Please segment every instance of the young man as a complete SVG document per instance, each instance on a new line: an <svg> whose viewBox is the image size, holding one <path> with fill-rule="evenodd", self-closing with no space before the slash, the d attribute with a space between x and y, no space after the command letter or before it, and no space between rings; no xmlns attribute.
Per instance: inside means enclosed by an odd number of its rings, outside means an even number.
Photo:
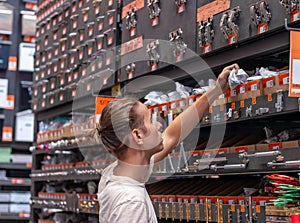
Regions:
<svg viewBox="0 0 300 223"><path fill-rule="evenodd" d="M157 219L149 196L145 188L145 184L151 175L154 163L161 161L187 136L199 122L204 114L215 99L228 88L228 76L233 68L239 69L237 63L224 68L217 80L216 85L212 87L199 99L183 112L161 133L161 125L157 122L152 122L152 118L146 106L136 100L125 98L113 101L104 108L99 125L94 132L96 137L100 137L106 149L115 156L118 160L109 166L103 171L99 185L98 197L100 206L99 219L99 223L156 223Z"/></svg>

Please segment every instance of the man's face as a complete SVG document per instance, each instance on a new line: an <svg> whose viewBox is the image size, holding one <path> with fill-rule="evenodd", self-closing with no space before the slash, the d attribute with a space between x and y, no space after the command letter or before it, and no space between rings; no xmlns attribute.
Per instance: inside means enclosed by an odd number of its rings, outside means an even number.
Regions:
<svg viewBox="0 0 300 223"><path fill-rule="evenodd" d="M140 103L139 102L138 110L138 114L139 114L143 115L144 119L144 125L146 129L146 132L143 141L143 150L148 150L153 154L157 153L163 149L163 145L162 134L161 132L162 126L159 122L155 121L152 120L152 118L151 114L148 109L144 104Z"/></svg>

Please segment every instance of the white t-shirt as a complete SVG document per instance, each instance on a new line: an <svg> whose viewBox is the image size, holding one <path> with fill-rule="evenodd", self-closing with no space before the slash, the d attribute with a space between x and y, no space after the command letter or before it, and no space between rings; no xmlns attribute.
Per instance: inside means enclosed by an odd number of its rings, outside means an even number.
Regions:
<svg viewBox="0 0 300 223"><path fill-rule="evenodd" d="M100 208L99 215L99 223L157 223L156 215L151 201L144 184L137 181L129 177L121 176L117 176L113 175L113 171L117 164L117 161L105 168L102 174L98 189L98 196ZM154 157L151 157L150 164L148 176L145 176L146 180L148 180L152 172L154 163Z"/></svg>

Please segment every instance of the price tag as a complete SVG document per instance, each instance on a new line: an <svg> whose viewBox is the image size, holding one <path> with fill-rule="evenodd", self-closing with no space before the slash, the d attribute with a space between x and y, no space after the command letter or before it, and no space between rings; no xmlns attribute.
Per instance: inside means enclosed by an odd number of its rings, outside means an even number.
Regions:
<svg viewBox="0 0 300 223"><path fill-rule="evenodd" d="M100 6L97 6L95 9L95 13L96 15L100 13L100 8L101 10Z"/></svg>
<svg viewBox="0 0 300 223"><path fill-rule="evenodd" d="M260 205L256 205L256 212L257 214L261 212Z"/></svg>
<svg viewBox="0 0 300 223"><path fill-rule="evenodd" d="M237 96L237 90L231 90L231 91L230 95L233 96Z"/></svg>
<svg viewBox="0 0 300 223"><path fill-rule="evenodd" d="M152 19L152 25L153 27L158 25L159 17L156 17Z"/></svg>
<svg viewBox="0 0 300 223"><path fill-rule="evenodd" d="M177 9L177 13L179 14L185 11L185 4L183 3L184 4L180 4Z"/></svg>
<svg viewBox="0 0 300 223"><path fill-rule="evenodd" d="M300 10L296 10L296 11L292 13L291 18L291 20L292 22L300 20Z"/></svg>
<svg viewBox="0 0 300 223"><path fill-rule="evenodd" d="M26 212L21 212L20 214L19 212L19 217L22 218L26 218L30 217L30 213Z"/></svg>
<svg viewBox="0 0 300 223"><path fill-rule="evenodd" d="M274 87L274 80L271 80L266 82L266 87L268 88L270 88Z"/></svg>
<svg viewBox="0 0 300 223"><path fill-rule="evenodd" d="M17 57L15 56L9 56L8 70L11 71L16 71L17 69Z"/></svg>
<svg viewBox="0 0 300 223"><path fill-rule="evenodd" d="M209 113L212 113L213 111L213 109L211 105L209 108Z"/></svg>
<svg viewBox="0 0 300 223"><path fill-rule="evenodd" d="M284 79L283 77L283 84L285 85L289 84L289 77L285 77Z"/></svg>
<svg viewBox="0 0 300 223"><path fill-rule="evenodd" d="M240 107L243 108L245 107L244 100L241 100L240 103Z"/></svg>
<svg viewBox="0 0 300 223"><path fill-rule="evenodd" d="M240 94L245 93L246 92L246 88L247 87L243 86L241 87L240 88Z"/></svg>
<svg viewBox="0 0 300 223"><path fill-rule="evenodd" d="M241 212L244 213L245 211L245 205L241 205Z"/></svg>
<svg viewBox="0 0 300 223"><path fill-rule="evenodd" d="M181 100L179 104L180 104L180 107L185 107L186 105L186 101L185 100Z"/></svg>
<svg viewBox="0 0 300 223"><path fill-rule="evenodd" d="M114 16L113 16L109 18L109 25L112 25L114 22Z"/></svg>
<svg viewBox="0 0 300 223"><path fill-rule="evenodd" d="M110 45L113 43L113 37L109 37L107 40L107 44Z"/></svg>
<svg viewBox="0 0 300 223"><path fill-rule="evenodd" d="M224 104L221 104L220 107L220 112L224 111Z"/></svg>
<svg viewBox="0 0 300 223"><path fill-rule="evenodd" d="M235 212L235 205L233 203L231 206L231 212Z"/></svg>
<svg viewBox="0 0 300 223"><path fill-rule="evenodd" d="M129 72L128 75L128 80L133 78L133 72Z"/></svg>
<svg viewBox="0 0 300 223"><path fill-rule="evenodd" d="M237 42L238 38L238 35L236 34L234 34L228 37L228 43L229 45Z"/></svg>
<svg viewBox="0 0 300 223"><path fill-rule="evenodd" d="M25 180L21 178L14 178L11 180L12 184L25 184Z"/></svg>
<svg viewBox="0 0 300 223"><path fill-rule="evenodd" d="M272 102L272 94L268 94L268 102Z"/></svg>
<svg viewBox="0 0 300 223"><path fill-rule="evenodd" d="M255 105L256 105L256 97L253 97L252 100L252 104Z"/></svg>
<svg viewBox="0 0 300 223"><path fill-rule="evenodd" d="M163 105L162 107L162 111L167 111L168 109L168 105Z"/></svg>
<svg viewBox="0 0 300 223"><path fill-rule="evenodd" d="M7 104L5 108L5 109L10 110L14 110L14 99L15 99L14 95L7 95Z"/></svg>
<svg viewBox="0 0 300 223"><path fill-rule="evenodd" d="M257 91L258 89L258 84L255 84L251 85L251 91Z"/></svg>
<svg viewBox="0 0 300 223"><path fill-rule="evenodd" d="M176 102L172 102L174 103L171 103L171 109L175 109L177 107Z"/></svg>
<svg viewBox="0 0 300 223"><path fill-rule="evenodd" d="M2 129L2 141L11 142L12 140L12 135L13 131L12 127L6 126L5 125Z"/></svg>
<svg viewBox="0 0 300 223"><path fill-rule="evenodd" d="M105 77L103 79L103 85L106 85L108 81L108 79L109 78Z"/></svg>
<svg viewBox="0 0 300 223"><path fill-rule="evenodd" d="M106 65L109 65L111 62L111 58L109 56L106 60Z"/></svg>
<svg viewBox="0 0 300 223"><path fill-rule="evenodd" d="M97 45L97 49L99 50L102 49L102 42L99 42Z"/></svg>
<svg viewBox="0 0 300 223"><path fill-rule="evenodd" d="M88 34L90 38L93 34L93 28L91 28L90 30L89 28L89 33Z"/></svg>
<svg viewBox="0 0 300 223"><path fill-rule="evenodd" d="M136 28L132 28L130 31L130 37L132 37L136 35Z"/></svg>
<svg viewBox="0 0 300 223"><path fill-rule="evenodd" d="M261 34L268 31L268 23L263 23L259 25L258 26L258 34Z"/></svg>
<svg viewBox="0 0 300 223"><path fill-rule="evenodd" d="M235 102L233 102L231 103L231 107L233 110L237 107L236 106Z"/></svg>

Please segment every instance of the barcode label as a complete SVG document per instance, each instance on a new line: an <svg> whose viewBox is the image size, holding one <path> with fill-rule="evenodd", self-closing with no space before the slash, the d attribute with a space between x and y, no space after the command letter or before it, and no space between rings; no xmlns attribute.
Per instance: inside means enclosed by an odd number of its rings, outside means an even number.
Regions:
<svg viewBox="0 0 300 223"><path fill-rule="evenodd" d="M186 102L184 101L180 101L180 107L182 107L186 106Z"/></svg>
<svg viewBox="0 0 300 223"><path fill-rule="evenodd" d="M245 86L241 87L240 88L240 92L241 94L246 92L246 90Z"/></svg>
<svg viewBox="0 0 300 223"><path fill-rule="evenodd" d="M165 106L162 106L162 111L167 111L168 110L168 106L167 105L163 105Z"/></svg>
<svg viewBox="0 0 300 223"><path fill-rule="evenodd" d="M255 84L251 85L251 91L255 91L258 90L258 84Z"/></svg>
<svg viewBox="0 0 300 223"><path fill-rule="evenodd" d="M237 91L235 90L231 90L231 96L236 96L237 95Z"/></svg>
<svg viewBox="0 0 300 223"><path fill-rule="evenodd" d="M275 83L274 84L274 80L271 80L266 82L266 86L267 88L271 88L274 87Z"/></svg>

